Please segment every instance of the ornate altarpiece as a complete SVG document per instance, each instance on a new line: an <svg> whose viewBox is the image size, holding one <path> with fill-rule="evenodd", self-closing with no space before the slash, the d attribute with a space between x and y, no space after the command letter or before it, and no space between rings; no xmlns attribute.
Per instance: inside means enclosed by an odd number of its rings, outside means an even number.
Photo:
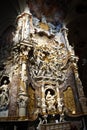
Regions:
<svg viewBox="0 0 87 130"><path fill-rule="evenodd" d="M75 55L73 47L70 45L67 38L68 30L65 25L61 24L62 25L58 30L58 24L57 26L51 23L46 20L45 16L42 15L42 17L40 20L31 14L29 9L27 8L24 12L17 17L17 27L13 37L13 44L8 52L8 50L10 47L6 49L0 48L4 51L1 51L1 59L0 63L4 65L4 69L0 73L1 80L0 93L0 118L3 120L28 120L32 121L36 119L39 114L43 116L54 115L59 114L62 122L65 113L70 116L75 116L87 114L87 100L84 96L83 89L78 73L78 69L77 65L78 59Z"/></svg>

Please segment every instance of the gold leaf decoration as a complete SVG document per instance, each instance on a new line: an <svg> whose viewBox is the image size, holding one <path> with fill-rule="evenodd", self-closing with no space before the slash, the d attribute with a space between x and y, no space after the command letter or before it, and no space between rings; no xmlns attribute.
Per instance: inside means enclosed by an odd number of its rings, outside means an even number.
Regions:
<svg viewBox="0 0 87 130"><path fill-rule="evenodd" d="M28 108L29 118L33 118L34 114L35 106L35 92L31 85L30 84L28 91L29 100L28 104Z"/></svg>
<svg viewBox="0 0 87 130"><path fill-rule="evenodd" d="M47 31L49 30L49 26L48 25L44 23L40 23L39 27L40 25L40 29L41 28L45 30L46 31Z"/></svg>
<svg viewBox="0 0 87 130"><path fill-rule="evenodd" d="M71 87L69 86L66 91L63 92L64 96L64 101L65 107L69 110L70 114L75 114L76 113L76 109L75 104L73 92Z"/></svg>

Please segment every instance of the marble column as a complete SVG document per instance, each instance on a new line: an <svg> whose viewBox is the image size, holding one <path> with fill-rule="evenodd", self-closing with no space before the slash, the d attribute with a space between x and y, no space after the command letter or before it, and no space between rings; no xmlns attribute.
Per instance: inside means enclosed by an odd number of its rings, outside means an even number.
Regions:
<svg viewBox="0 0 87 130"><path fill-rule="evenodd" d="M18 100L19 112L19 116L26 116L26 110L28 98L26 90L27 90L27 78L28 80L27 73L27 59L28 51L24 49L26 48L23 48L22 53L20 55L20 72L21 70L20 77L21 77L20 80L20 84L18 96Z"/></svg>
<svg viewBox="0 0 87 130"><path fill-rule="evenodd" d="M45 98L45 94L44 85L42 83L42 89L41 87L42 91L41 89L42 95L42 107L41 105L42 109L42 114L46 114L46 109Z"/></svg>
<svg viewBox="0 0 87 130"><path fill-rule="evenodd" d="M63 106L62 97L61 99L60 94L58 86L56 87L57 95L57 102L58 106L57 104L58 110L61 114Z"/></svg>

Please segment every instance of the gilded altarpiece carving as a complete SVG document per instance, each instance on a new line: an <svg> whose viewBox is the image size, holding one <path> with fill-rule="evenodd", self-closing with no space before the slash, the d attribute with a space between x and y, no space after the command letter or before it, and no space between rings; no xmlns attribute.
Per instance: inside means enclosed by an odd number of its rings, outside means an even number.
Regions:
<svg viewBox="0 0 87 130"><path fill-rule="evenodd" d="M10 54L7 59L4 56L2 51L2 53L3 57L1 61L1 65L3 63L5 67L4 68L3 73L2 70L0 74L1 80L4 75L8 75L10 82L10 86L9 91L10 97L8 96L9 101L8 104L9 107L7 108L8 112L5 119L18 120L33 120L37 119L37 118L39 114L43 116L45 121L46 121L46 117L49 115L54 115L59 114L61 118L60 122L61 121L63 121L64 116L65 112L66 114L76 116L80 114L87 114L87 108L86 104L87 100L84 96L83 89L78 73L78 69L77 65L78 57L76 57L73 49L69 44L67 37L68 33L67 34L68 29L65 27L64 23L62 23L62 27L58 30L56 25L46 20L45 16L44 16L40 19L37 18L31 14L29 8L27 8L24 12L17 17L17 28L15 34L14 32L13 41L13 45L10 50ZM0 110L0 115L3 110ZM0 116L1 120L3 116ZM2 101L1 96L0 98ZM1 86L0 89L1 91Z"/></svg>

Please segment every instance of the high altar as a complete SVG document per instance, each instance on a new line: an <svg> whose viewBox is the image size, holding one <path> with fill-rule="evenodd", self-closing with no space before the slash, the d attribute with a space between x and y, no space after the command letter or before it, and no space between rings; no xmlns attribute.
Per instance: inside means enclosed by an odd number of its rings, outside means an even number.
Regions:
<svg viewBox="0 0 87 130"><path fill-rule="evenodd" d="M11 120L16 121L22 120L23 121L27 120L28 121L34 121L38 118L43 122L48 123L48 118L48 117L52 117L49 121L51 124L54 116L59 118L55 118L56 123L65 121L67 116L70 117L76 117L87 114L87 100L84 95L83 90L82 84L79 78L77 65L78 59L74 52L74 48L70 45L67 37L68 33L68 28L62 23L58 25L54 25L53 23L47 21L45 16L43 14L41 19L34 16L31 13L28 7L26 7L25 11L17 17L16 22L16 30L13 34L13 44L8 44L6 49L4 45L0 49L1 58L0 63L3 64L3 68L0 72L0 120L3 121Z"/></svg>

